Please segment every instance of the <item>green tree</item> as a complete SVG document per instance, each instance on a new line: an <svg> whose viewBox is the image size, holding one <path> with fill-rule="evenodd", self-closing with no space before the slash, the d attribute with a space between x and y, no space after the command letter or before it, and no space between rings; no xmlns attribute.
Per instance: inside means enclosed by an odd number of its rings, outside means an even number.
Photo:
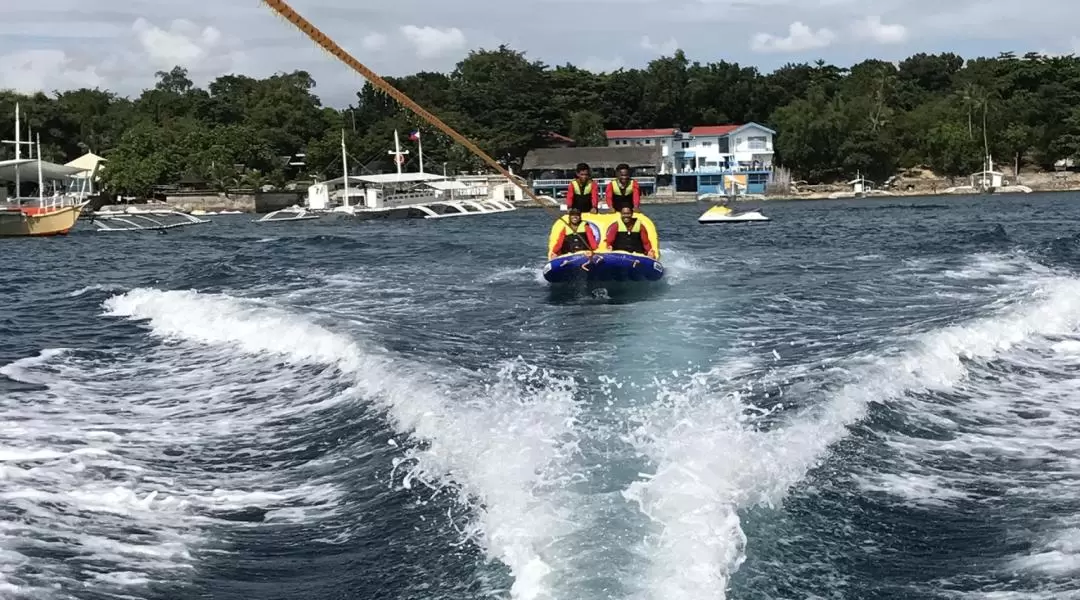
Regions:
<svg viewBox="0 0 1080 600"><path fill-rule="evenodd" d="M571 115L570 137L574 139L577 146L601 146L606 145L606 137L603 116L593 111L582 110L576 112Z"/></svg>
<svg viewBox="0 0 1080 600"><path fill-rule="evenodd" d="M777 157L800 177L821 182L846 180L858 172L878 181L905 167L926 166L950 176L963 176L979 169L985 154L1048 170L1060 158L1077 157L1080 145L1080 59L1027 53L965 59L953 53L915 54L896 64L871 58L846 68L821 62L788 64L770 73L727 61L693 62L680 50L643 66L598 75L571 64L550 68L507 46L470 52L450 73L423 72L387 79L499 159L515 165L529 150L547 145L550 131L568 135L585 144L604 144L604 128L668 128L755 121L777 129ZM354 105L341 108L323 106L310 73L299 71L262 78L227 73L200 87L185 69L178 67L158 72L152 87L129 99L99 88L23 94L0 90L0 114L11 115L18 102L24 127L41 136L42 155L62 163L90 150L107 158L107 183L117 192L148 193L154 185L174 183L185 174L197 175L222 187L335 176L341 173L341 134L345 133L351 171L394 169L389 152L395 130L409 149L407 131L421 129L427 171L483 169L469 153L368 83L358 89ZM13 139L14 125L10 117L0 119L0 139ZM297 154L305 154L303 169L288 166ZM0 145L0 159L12 158L13 147ZM415 150L407 169L417 169Z"/></svg>

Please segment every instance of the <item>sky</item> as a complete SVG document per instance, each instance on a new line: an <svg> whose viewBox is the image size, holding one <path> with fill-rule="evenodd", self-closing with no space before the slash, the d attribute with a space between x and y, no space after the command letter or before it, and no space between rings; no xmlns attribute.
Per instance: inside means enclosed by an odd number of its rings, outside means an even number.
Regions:
<svg viewBox="0 0 1080 600"><path fill-rule="evenodd" d="M965 57L995 56L1002 51L1080 54L1080 41L1073 26L1080 20L1080 3L1063 0L619 0L538 0L492 2L488 0L395 0L389 3L352 0L291 0L292 7L380 75L404 75L422 70L447 72L473 48L495 48L502 42L552 66L569 63L599 71L641 66L680 47L690 59L705 62L721 59L756 66L766 72L788 63L818 60L848 66L869 57L898 61L914 53L952 51ZM363 82L360 76L317 48L298 31L257 0L0 0L0 88L28 92L97 87L132 96L153 85L155 72L183 65L200 86L221 74L236 73L259 77L301 69L309 71L317 82L316 92L327 106L346 107Z"/></svg>

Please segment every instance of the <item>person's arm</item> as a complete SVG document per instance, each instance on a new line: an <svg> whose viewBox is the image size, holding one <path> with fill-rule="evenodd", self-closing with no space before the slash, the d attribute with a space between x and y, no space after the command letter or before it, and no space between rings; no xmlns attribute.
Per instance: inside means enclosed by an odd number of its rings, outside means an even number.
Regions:
<svg viewBox="0 0 1080 600"><path fill-rule="evenodd" d="M632 186L633 190L633 207L636 212L640 207L640 188L638 183L635 179Z"/></svg>
<svg viewBox="0 0 1080 600"><path fill-rule="evenodd" d="M594 232L592 227L586 227L586 233L587 241L589 246L592 251L597 251L599 244L599 242Z"/></svg>
<svg viewBox="0 0 1080 600"><path fill-rule="evenodd" d="M559 234L551 248L549 248L549 260L554 258L558 255L556 253L559 248L561 248L565 239L565 230L559 232Z"/></svg>
<svg viewBox="0 0 1080 600"><path fill-rule="evenodd" d="M640 232L642 243L647 255L655 258L655 254L653 250L653 245L649 236L648 231L645 227L642 227Z"/></svg>
<svg viewBox="0 0 1080 600"><path fill-rule="evenodd" d="M593 184L592 189L591 200L593 213L598 210L599 199L598 184Z"/></svg>
<svg viewBox="0 0 1080 600"><path fill-rule="evenodd" d="M613 181L609 181L605 188L605 199L611 209L613 200L614 193L614 188Z"/></svg>
<svg viewBox="0 0 1080 600"><path fill-rule="evenodd" d="M608 250L612 250L617 235L618 229L617 223L612 223L608 228L606 232L605 238L605 242Z"/></svg>
<svg viewBox="0 0 1080 600"><path fill-rule="evenodd" d="M574 187L572 182L568 185L568 189L566 197L566 205L568 209L573 206L574 196Z"/></svg>

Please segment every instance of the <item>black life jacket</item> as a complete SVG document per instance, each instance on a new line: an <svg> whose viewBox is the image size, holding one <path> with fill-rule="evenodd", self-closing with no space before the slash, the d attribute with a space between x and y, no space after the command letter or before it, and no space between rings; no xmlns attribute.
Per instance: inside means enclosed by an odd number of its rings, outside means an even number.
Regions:
<svg viewBox="0 0 1080 600"><path fill-rule="evenodd" d="M626 207L634 208L633 201L633 193L635 182L631 179L625 189L621 189L618 179L616 179L612 181L612 197L607 199L607 203L612 210L617 212Z"/></svg>
<svg viewBox="0 0 1080 600"><path fill-rule="evenodd" d="M582 189L578 180L574 179L571 183L574 195L572 207L576 208L585 213L591 212L593 208L591 197L592 191L596 181L590 180L588 184Z"/></svg>
<svg viewBox="0 0 1080 600"><path fill-rule="evenodd" d="M640 221L635 219L634 225L628 230L624 222L620 218L617 222L618 230L614 241L612 245L612 250L642 254L646 253L645 247L641 237L642 225Z"/></svg>
<svg viewBox="0 0 1080 600"><path fill-rule="evenodd" d="M591 250L587 242L589 237L587 233L589 226L583 221L579 224L580 230L575 233L571 226L567 224L563 224L564 232L564 238L561 245L556 254L561 255L584 251Z"/></svg>

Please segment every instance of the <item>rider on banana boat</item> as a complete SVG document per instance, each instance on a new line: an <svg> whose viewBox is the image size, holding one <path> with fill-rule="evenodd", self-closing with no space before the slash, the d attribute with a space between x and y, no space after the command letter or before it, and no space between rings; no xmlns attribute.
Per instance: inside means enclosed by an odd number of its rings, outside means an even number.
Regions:
<svg viewBox="0 0 1080 600"><path fill-rule="evenodd" d="M608 205L613 211L619 212L625 206L629 206L635 210L640 210L640 188L638 182L631 178L631 170L628 164L624 163L618 165L616 169L616 178L608 183L606 187L605 197Z"/></svg>
<svg viewBox="0 0 1080 600"><path fill-rule="evenodd" d="M576 168L576 177L568 186L566 201L567 208L577 208L582 212L598 213L599 199L598 185L591 177L591 169L587 163L579 163Z"/></svg>
<svg viewBox="0 0 1080 600"><path fill-rule="evenodd" d="M559 234L555 237L549 250L549 260L562 255L585 251L590 256L598 248L599 242L591 227L582 220L580 208L572 207L568 209L568 224L566 219L559 219L562 228Z"/></svg>
<svg viewBox="0 0 1080 600"><path fill-rule="evenodd" d="M635 217L633 207L625 206L620 209L620 219L609 226L605 236L605 241L608 248L613 251L621 251L645 255L656 260L657 254L649 237L647 229L643 226L641 221Z"/></svg>

